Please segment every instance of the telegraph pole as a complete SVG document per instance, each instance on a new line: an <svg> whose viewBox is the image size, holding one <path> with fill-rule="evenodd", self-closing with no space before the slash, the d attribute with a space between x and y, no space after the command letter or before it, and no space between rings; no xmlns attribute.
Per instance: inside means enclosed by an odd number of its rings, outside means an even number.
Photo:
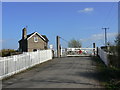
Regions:
<svg viewBox="0 0 120 90"><path fill-rule="evenodd" d="M105 30L105 46L107 46L107 29L110 29L108 28L101 28Z"/></svg>

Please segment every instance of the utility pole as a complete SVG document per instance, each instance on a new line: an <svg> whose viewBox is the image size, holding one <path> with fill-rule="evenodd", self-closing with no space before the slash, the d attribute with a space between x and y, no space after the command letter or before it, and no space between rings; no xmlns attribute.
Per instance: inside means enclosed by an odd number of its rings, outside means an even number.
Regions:
<svg viewBox="0 0 120 90"><path fill-rule="evenodd" d="M107 29L110 29L108 28L101 28L105 30L105 46L107 46Z"/></svg>

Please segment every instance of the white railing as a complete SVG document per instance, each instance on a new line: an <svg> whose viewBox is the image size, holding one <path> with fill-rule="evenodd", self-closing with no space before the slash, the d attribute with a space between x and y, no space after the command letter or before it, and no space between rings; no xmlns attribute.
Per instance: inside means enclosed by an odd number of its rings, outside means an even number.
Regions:
<svg viewBox="0 0 120 90"><path fill-rule="evenodd" d="M50 50L40 50L42 51L33 52L29 52L18 55L11 56L9 57L5 57L1 59L3 60L0 60L0 79L3 79L4 78L12 75L27 69L31 67L37 65L35 64L39 64L47 61L52 59L52 51Z"/></svg>
<svg viewBox="0 0 120 90"><path fill-rule="evenodd" d="M103 50L99 48L98 50L98 54L102 61L108 66L109 62L108 57L108 53Z"/></svg>

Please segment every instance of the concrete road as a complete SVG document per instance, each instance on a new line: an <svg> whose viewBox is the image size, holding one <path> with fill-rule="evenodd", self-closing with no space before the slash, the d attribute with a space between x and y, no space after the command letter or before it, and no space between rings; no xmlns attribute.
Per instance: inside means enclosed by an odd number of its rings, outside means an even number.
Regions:
<svg viewBox="0 0 120 90"><path fill-rule="evenodd" d="M65 58L61 58L57 59L57 58L42 64L26 72L18 74L11 78L7 80L3 81L3 88L99 88L103 87L101 85L100 87L99 80L97 77L98 74L96 70L96 66L91 58L92 57L69 57Z"/></svg>

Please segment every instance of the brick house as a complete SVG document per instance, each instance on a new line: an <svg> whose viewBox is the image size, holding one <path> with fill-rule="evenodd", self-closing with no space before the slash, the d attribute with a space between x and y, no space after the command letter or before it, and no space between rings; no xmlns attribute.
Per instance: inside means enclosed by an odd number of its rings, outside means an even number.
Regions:
<svg viewBox="0 0 120 90"><path fill-rule="evenodd" d="M22 52L30 52L39 50L43 50L48 48L48 41L49 41L47 37L44 35L40 35L39 33L35 32L28 35L27 36L27 31L25 27L22 31L22 39L18 41L19 43L19 51Z"/></svg>

